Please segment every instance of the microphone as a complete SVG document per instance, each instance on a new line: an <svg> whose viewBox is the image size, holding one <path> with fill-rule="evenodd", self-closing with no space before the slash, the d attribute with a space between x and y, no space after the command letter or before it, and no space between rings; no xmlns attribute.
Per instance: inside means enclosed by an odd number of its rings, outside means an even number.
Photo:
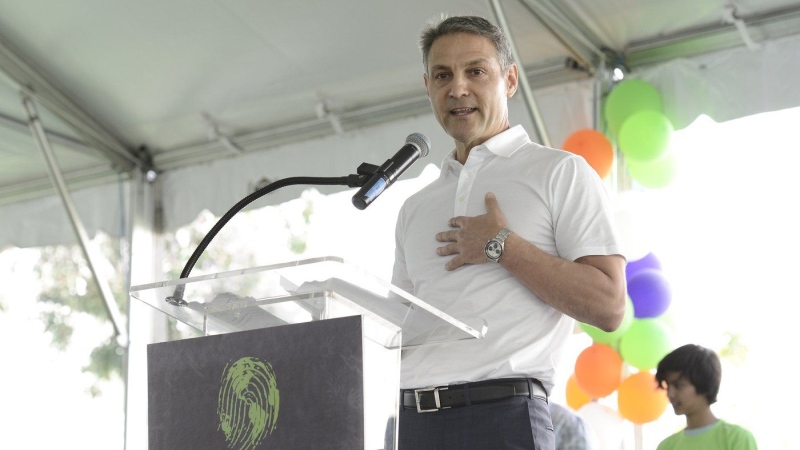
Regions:
<svg viewBox="0 0 800 450"><path fill-rule="evenodd" d="M360 210L364 210L370 204L386 189L410 166L418 159L427 155L431 146L430 140L424 134L418 133L413 133L407 137L405 144L395 155L378 168L374 174L360 189L353 197L352 201L355 207Z"/></svg>

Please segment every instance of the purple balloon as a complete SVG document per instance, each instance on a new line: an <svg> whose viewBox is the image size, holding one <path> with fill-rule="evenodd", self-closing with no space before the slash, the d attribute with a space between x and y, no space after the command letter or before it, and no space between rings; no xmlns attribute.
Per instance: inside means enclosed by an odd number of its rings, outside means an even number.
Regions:
<svg viewBox="0 0 800 450"><path fill-rule="evenodd" d="M660 260L651 252L640 259L628 262L626 266L626 279L629 280L639 271L645 269L662 269Z"/></svg>
<svg viewBox="0 0 800 450"><path fill-rule="evenodd" d="M671 302L671 288L668 282L659 269L646 268L637 271L628 281L627 286L627 290L634 307L634 317L639 319L644 318L654 318L663 314L668 308Z"/></svg>

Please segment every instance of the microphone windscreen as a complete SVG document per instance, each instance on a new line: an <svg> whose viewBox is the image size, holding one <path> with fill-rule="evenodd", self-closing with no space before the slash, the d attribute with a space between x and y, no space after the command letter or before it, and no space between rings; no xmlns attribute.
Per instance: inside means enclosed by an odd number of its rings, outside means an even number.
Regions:
<svg viewBox="0 0 800 450"><path fill-rule="evenodd" d="M431 142L426 135L419 133L413 133L408 136L405 142L407 144L411 144L416 146L420 149L421 157L425 157L429 152L431 146Z"/></svg>

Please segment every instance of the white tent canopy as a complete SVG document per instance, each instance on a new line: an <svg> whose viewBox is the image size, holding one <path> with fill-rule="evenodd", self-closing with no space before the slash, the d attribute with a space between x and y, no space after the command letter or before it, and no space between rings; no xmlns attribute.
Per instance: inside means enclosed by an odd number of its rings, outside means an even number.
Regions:
<svg viewBox="0 0 800 450"><path fill-rule="evenodd" d="M264 179L272 181L293 176L312 176L337 177L353 173L361 162L381 163L400 147L406 135L415 132L426 133L434 142L431 154L411 168L404 178L418 174L426 164L437 164L451 148L451 140L442 132L429 112L422 113L375 126L278 146L265 151L254 151L235 157L223 158L173 169L162 173L163 223L167 229L174 229L191 221L205 208L220 216ZM800 90L795 88L792 74L800 74L800 37L792 36L762 44L761 49L753 51L743 47L689 58L680 58L641 69L634 74L656 86L664 97L666 111L676 128L683 128L703 113L721 122L756 113L800 106ZM70 242L75 239L58 197L52 195L0 205L0 216L15 219L0 222L0 246L13 245L22 247ZM535 96L553 145L559 146L569 134L581 128L592 128L594 80L589 79L536 89ZM76 189L72 198L90 235L100 230L117 237L123 228L119 225L132 190L123 173L111 178L122 183L104 184ZM298 187L275 191L255 205L274 204L298 197ZM512 100L511 121L524 124L530 131L532 125L521 98ZM318 188L325 193L346 188Z"/></svg>
<svg viewBox="0 0 800 450"><path fill-rule="evenodd" d="M80 0L72 2L0 2L0 216L11 218L0 225L0 245L33 246L72 240L40 152L28 129L30 117L19 99L24 95L35 105L61 172L87 230L117 234L124 201L137 191L125 180L139 180L142 170L158 172L165 227L172 228L185 224L204 208L220 215L261 181L295 176L341 176L353 173L360 162L382 163L412 131L427 133L433 142L432 156L413 167L405 178L420 173L424 163L437 163L452 144L433 121L423 89L417 35L424 22L440 13L481 15L506 21L552 145L559 146L570 132L594 125L598 99L610 88L608 72L616 66L630 69L629 76L645 79L660 89L675 128L682 128L703 112L718 121L800 105L800 92L793 85L800 68L800 2L783 0L633 2L617 0L502 0L422 0L391 4L361 0L288 2L233 2L173 0L166 2L111 2ZM536 134L522 92L512 101L512 119ZM272 204L296 196L297 190L286 189L261 200Z"/></svg>

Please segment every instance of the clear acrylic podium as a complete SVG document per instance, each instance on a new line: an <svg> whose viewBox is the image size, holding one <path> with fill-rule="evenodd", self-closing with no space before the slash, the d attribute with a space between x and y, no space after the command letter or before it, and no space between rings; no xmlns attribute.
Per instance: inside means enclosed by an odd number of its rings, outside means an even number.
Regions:
<svg viewBox="0 0 800 450"><path fill-rule="evenodd" d="M418 298L356 266L336 257L323 257L135 286L131 287L131 296L200 331L206 336L215 336L244 331L305 324L304 334L314 322L360 316L363 369L363 407L363 438L359 436L360 445L352 447L372 450L396 447L397 423L393 419L399 407L400 351L404 348L438 344L451 341L482 338L488 330L486 324L481 318L453 318ZM150 426L152 431L154 412L151 405ZM313 360L303 363L313 367Z"/></svg>

